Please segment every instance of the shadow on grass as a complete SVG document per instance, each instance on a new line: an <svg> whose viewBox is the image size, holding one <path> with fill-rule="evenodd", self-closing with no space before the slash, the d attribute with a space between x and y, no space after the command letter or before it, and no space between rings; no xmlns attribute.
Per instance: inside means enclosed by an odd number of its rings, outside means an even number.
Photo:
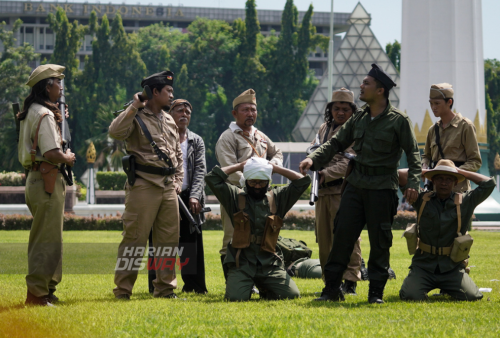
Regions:
<svg viewBox="0 0 500 338"><path fill-rule="evenodd" d="M26 307L23 302L19 304L10 306L0 306L0 313L6 312L10 310L17 310L26 308Z"/></svg>

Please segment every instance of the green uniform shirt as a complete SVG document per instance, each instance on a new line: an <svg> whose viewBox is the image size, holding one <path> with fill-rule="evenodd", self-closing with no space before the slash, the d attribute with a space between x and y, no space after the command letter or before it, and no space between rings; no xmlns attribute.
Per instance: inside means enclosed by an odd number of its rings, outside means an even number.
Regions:
<svg viewBox="0 0 500 338"><path fill-rule="evenodd" d="M418 189L420 182L421 164L419 150L411 122L408 116L394 107L388 102L387 108L379 115L373 119L370 114L370 107L366 105L350 118L332 138L313 153L307 156L313 160L312 170L316 170L326 166L337 153L346 149L354 142L353 149L356 153L356 166L361 165L371 173L363 173L356 167L347 179L349 183L359 188L370 189L398 189L398 177L397 170L403 149L406 153L409 168L407 185L404 189L409 188Z"/></svg>
<svg viewBox="0 0 500 338"><path fill-rule="evenodd" d="M296 277L300 278L311 279L318 279L322 278L322 271L320 261L319 259L301 258L293 263L293 268L292 268L294 272Z"/></svg>
<svg viewBox="0 0 500 338"><path fill-rule="evenodd" d="M220 167L216 166L211 172L206 175L205 180L208 185L228 214L232 220L233 215L239 211L238 204L238 196L240 189L233 185L226 182L228 176L222 171ZM293 206L310 184L311 179L308 175L293 181L289 184L282 187L273 187L277 209L277 215L282 218ZM265 251L260 251L260 245L251 243L249 248L243 249L239 258L240 268L250 275L255 275L258 261L264 267L273 265L277 266L281 266L282 262L277 256ZM251 226L251 233L256 236L263 236L267 216L271 215L268 199L256 200L247 195L245 188L243 193L246 195L246 202L244 212L248 214ZM224 264L235 263L236 250L229 244Z"/></svg>
<svg viewBox="0 0 500 338"><path fill-rule="evenodd" d="M457 216L457 209L454 203L455 192L453 192L448 199L442 201L434 194L425 206L419 223L419 235L422 242L429 245L437 247L448 247L452 245L454 240L457 236L458 225ZM476 189L464 192L462 202L460 206L462 223L461 232L464 235L467 231L467 225L472 217L475 208L487 198L492 192L496 186L495 180L491 177L490 179L479 183ZM412 260L411 267L416 266L433 273L435 272L438 266L441 273L447 272L455 268L460 262L457 263L452 261L449 256L439 255L435 255L417 250ZM427 192L421 192L417 200L413 205L416 211L418 212L422 203L422 196Z"/></svg>

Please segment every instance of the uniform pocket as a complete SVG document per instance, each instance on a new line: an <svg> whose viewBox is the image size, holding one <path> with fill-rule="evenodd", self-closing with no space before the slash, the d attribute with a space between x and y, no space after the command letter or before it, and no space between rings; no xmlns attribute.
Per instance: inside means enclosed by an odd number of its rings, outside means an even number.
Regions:
<svg viewBox="0 0 500 338"><path fill-rule="evenodd" d="M391 247L392 247L393 237L393 235L391 229L391 223L381 223L380 226L379 238L380 246L383 248L387 249Z"/></svg>
<svg viewBox="0 0 500 338"><path fill-rule="evenodd" d="M374 141L372 145L374 151L380 152L383 153L390 153L391 151L394 135L393 133L389 132L377 132L374 136Z"/></svg>
<svg viewBox="0 0 500 338"><path fill-rule="evenodd" d="M362 148L363 142L364 130L362 129L356 129L354 132L353 136L354 140L354 144L352 147L355 152L360 152L360 151Z"/></svg>
<svg viewBox="0 0 500 338"><path fill-rule="evenodd" d="M126 211L125 211L122 217L123 225L123 229L122 235L124 238L135 239L138 237L138 224L137 220L138 218L138 214L133 213Z"/></svg>

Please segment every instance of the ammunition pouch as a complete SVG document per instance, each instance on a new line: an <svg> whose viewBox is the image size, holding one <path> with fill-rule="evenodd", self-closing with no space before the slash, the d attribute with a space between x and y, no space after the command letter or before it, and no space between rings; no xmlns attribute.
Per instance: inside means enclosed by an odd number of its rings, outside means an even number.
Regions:
<svg viewBox="0 0 500 338"><path fill-rule="evenodd" d="M133 186L135 184L136 178L135 172L136 170L135 156L133 155L123 156L122 161L123 169L127 176L129 186Z"/></svg>
<svg viewBox="0 0 500 338"><path fill-rule="evenodd" d="M410 255L414 255L417 249L418 243L417 223L409 223L406 228L402 236L406 238L408 251Z"/></svg>
<svg viewBox="0 0 500 338"><path fill-rule="evenodd" d="M271 215L266 218L266 223L262 240L261 246L261 250L272 253L276 253L276 247L280 231L283 225L283 220L279 216L275 215Z"/></svg>
<svg viewBox="0 0 500 338"><path fill-rule="evenodd" d="M54 190L56 182L57 176L59 170L58 166L51 164L47 162L41 162L40 165L39 170L42 176L42 178L44 182L44 188L47 193L52 194Z"/></svg>
<svg viewBox="0 0 500 338"><path fill-rule="evenodd" d="M451 248L450 259L457 263L468 259L470 250L473 243L473 238L468 234L455 238L453 244Z"/></svg>
<svg viewBox="0 0 500 338"><path fill-rule="evenodd" d="M239 249L243 249L249 247L251 242L251 230L250 221L248 215L242 211L240 211L233 215L233 225L234 229L233 236L231 244L233 248Z"/></svg>

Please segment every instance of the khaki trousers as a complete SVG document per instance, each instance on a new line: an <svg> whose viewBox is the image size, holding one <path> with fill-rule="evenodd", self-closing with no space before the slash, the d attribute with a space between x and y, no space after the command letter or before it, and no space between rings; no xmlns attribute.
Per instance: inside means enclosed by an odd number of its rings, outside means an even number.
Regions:
<svg viewBox="0 0 500 338"><path fill-rule="evenodd" d="M122 218L124 228L122 241L119 246L117 264L115 268L115 276L114 280L116 287L113 291L116 296L124 294L131 295L134 284L137 278L140 263L143 257L147 252L147 241L152 228L154 255L153 267L157 267L156 278L153 282L155 298L170 295L177 286L175 267L176 250L179 242L179 216L177 195L173 183L168 183L164 189L138 177L135 184L132 188L126 183L125 211ZM144 259L145 268L150 268Z"/></svg>
<svg viewBox="0 0 500 338"><path fill-rule="evenodd" d="M329 195L320 196L318 200L315 204L315 208L316 228L315 226L316 239L319 249L319 256L322 272L328 260L328 259L332 246L334 237L333 232L334 224L334 220L340 205L341 195L339 194L327 194ZM361 280L361 275L360 271L361 265L361 251L360 244L361 238L358 238L356 243L346 270L343 275L343 279L355 282Z"/></svg>
<svg viewBox="0 0 500 338"><path fill-rule="evenodd" d="M223 207L224 206L220 205L220 209L221 219L222 224L224 233L222 247L223 248L219 251L221 255L226 255L227 246L228 244L231 240L233 236L234 231L230 216L229 215Z"/></svg>
<svg viewBox="0 0 500 338"><path fill-rule="evenodd" d="M25 193L26 203L33 217L29 238L28 255L28 274L26 277L27 288L30 293L37 297L45 296L49 294L49 290L55 291L62 278L62 242L64 207L66 191L66 185L61 173L58 173L53 194L46 193L41 173L38 171L30 171L27 180Z"/></svg>

